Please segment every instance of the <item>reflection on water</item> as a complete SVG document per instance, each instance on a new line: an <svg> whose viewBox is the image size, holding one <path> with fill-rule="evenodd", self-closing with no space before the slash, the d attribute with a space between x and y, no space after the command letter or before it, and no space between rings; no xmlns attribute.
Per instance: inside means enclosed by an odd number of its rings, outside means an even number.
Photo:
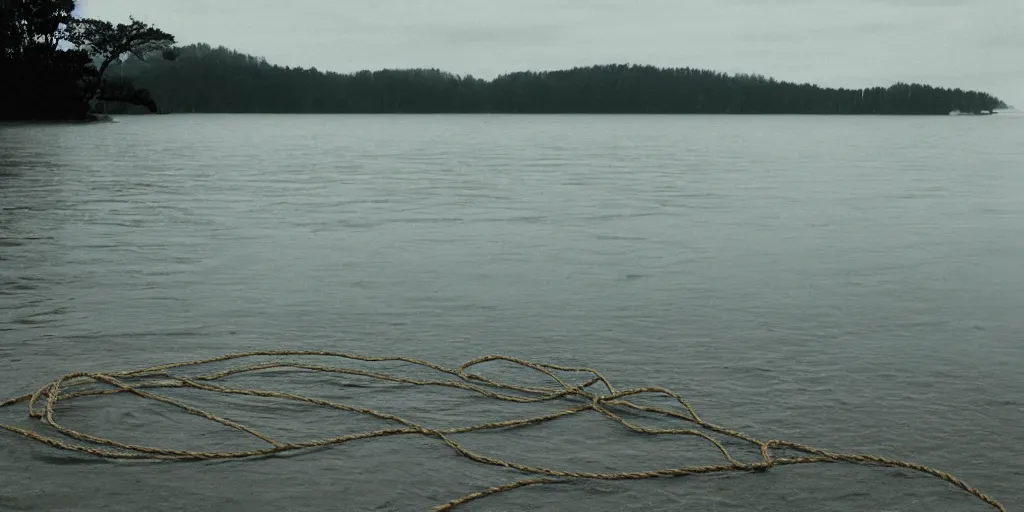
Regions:
<svg viewBox="0 0 1024 512"><path fill-rule="evenodd" d="M65 371L132 367L260 348L323 348L375 355L404 354L453 364L490 352L597 367L623 386L662 384L682 392L708 418L764 438L780 437L826 447L908 458L949 470L1004 501L1011 511L1024 503L1022 345L1024 298L1024 176L1020 118L894 118L537 116L159 116L91 126L39 125L0 127L0 376L7 396L27 392ZM420 510L470 491L516 479L515 473L481 469L424 440L394 439L260 461L201 464L67 464L79 460L0 435L0 510L14 510L194 510ZM612 483L521 490L466 509L651 510L985 510L947 485L886 469L793 467L755 476ZM692 463L708 455L689 443L637 440L597 420L575 418L533 429L467 437L466 444L519 462L598 471ZM514 411L450 394L283 376L272 382L435 422L464 417L486 421L517 416ZM111 396L62 412L69 423L134 441L217 445L234 441L158 407ZM275 404L221 403L218 408L284 432L332 435L362 428L357 419ZM0 422L22 422L21 410L0 412Z"/></svg>

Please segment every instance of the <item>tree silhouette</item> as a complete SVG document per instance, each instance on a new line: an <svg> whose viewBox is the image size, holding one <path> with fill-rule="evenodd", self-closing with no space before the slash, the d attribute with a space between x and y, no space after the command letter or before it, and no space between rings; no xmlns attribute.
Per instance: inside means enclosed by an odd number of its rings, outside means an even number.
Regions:
<svg viewBox="0 0 1024 512"><path fill-rule="evenodd" d="M126 25L73 17L74 0L0 0L0 95L0 119L82 119L98 102L117 112L131 109L109 103L127 103L165 112L370 113L585 113L862 114L948 114L952 109L975 114L1006 106L1001 100L987 93L903 83L866 89L829 88L781 81L754 74L729 75L709 70L614 64L545 72L518 71L487 80L430 69L380 70L343 74L271 65L261 58L203 44L174 48L174 36L133 18ZM127 80L109 81L105 76L116 61Z"/></svg>
<svg viewBox="0 0 1024 512"><path fill-rule="evenodd" d="M0 119L85 119L95 99L135 102L156 110L151 96L128 83L107 86L102 77L113 61L129 53L140 59L173 43L173 36L133 19L131 23L115 25L97 20L75 18L72 14L76 3L72 0L0 0L0 83ZM98 60L101 65L97 68L93 60Z"/></svg>
<svg viewBox="0 0 1024 512"><path fill-rule="evenodd" d="M708 70L629 65L588 66L559 71L510 73L488 81L432 69L362 71L351 74L326 73L318 70L275 66L263 59L231 50L200 44L177 48L177 60L125 61L123 71L139 85L150 90L162 110L170 112L277 113L629 113L831 114L947 114L952 110L980 112L1002 107L1001 100L985 93L901 83L886 88L838 89L780 81L752 74L729 75Z"/></svg>
<svg viewBox="0 0 1024 512"><path fill-rule="evenodd" d="M158 52L162 54L174 44L175 38L170 34L130 17L130 23L114 25L106 21L91 19L82 19L73 21L69 40L78 46L85 48L98 58L100 63L95 79L88 84L87 97L91 100L98 96L103 85L103 77L113 62L129 54L138 60L143 61L150 55Z"/></svg>

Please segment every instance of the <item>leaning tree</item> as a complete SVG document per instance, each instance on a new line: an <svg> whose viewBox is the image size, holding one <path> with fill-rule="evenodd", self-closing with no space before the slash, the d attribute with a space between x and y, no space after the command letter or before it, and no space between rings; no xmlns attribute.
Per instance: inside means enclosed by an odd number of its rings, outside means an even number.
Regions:
<svg viewBox="0 0 1024 512"><path fill-rule="evenodd" d="M104 85L103 78L112 63L130 54L142 62L149 56L159 51L168 56L175 41L174 36L146 23L130 18L130 24L120 23L116 25L106 21L91 19L76 19L71 41L89 51L99 62L98 71L86 86L86 96L90 102L102 94Z"/></svg>

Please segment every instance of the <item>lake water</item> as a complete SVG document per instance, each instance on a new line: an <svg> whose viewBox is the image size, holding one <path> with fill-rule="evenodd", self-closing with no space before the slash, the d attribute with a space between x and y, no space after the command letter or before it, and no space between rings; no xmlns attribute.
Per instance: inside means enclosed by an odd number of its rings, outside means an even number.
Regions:
<svg viewBox="0 0 1024 512"><path fill-rule="evenodd" d="M192 116L119 117L117 124L0 126L0 382L3 398L27 393L67 371L127 369L232 352L272 348L337 350L368 355L408 354L451 366L489 352L596 368L622 387L662 385L684 394L705 418L764 439L782 438L826 448L910 459L954 473L1016 510L1024 499L1024 118L594 116ZM228 511L421 510L522 475L462 460L437 440L410 437L369 440L309 453L237 462L113 463L72 456L0 431L0 509L7 511ZM777 468L765 473L526 488L473 503L465 510L988 511L985 505L937 479L883 468L833 465ZM641 437L591 414L518 431L461 436L470 448L524 463L591 471L626 471L719 461L695 440ZM527 409L470 398L457 390L404 388L348 378L269 373L247 381L254 386L300 390L347 403L367 404L437 426L522 417ZM201 450L246 445L244 437L141 399L121 396L79 401L58 410L69 426L125 440ZM323 437L367 428L368 420L293 405L192 396L229 416L293 438ZM31 425L22 406L0 410L0 423Z"/></svg>

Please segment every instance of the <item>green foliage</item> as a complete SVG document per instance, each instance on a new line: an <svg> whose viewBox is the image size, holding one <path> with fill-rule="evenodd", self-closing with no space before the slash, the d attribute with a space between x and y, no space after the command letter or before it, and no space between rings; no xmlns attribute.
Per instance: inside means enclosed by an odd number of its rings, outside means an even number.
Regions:
<svg viewBox="0 0 1024 512"><path fill-rule="evenodd" d="M74 2L70 0L0 0L0 73L3 77L0 81L0 119L15 119L28 118L55 119L84 117L88 108L79 82L90 76L89 59L86 52L59 48L59 43L67 34Z"/></svg>
<svg viewBox="0 0 1024 512"><path fill-rule="evenodd" d="M55 50L58 42L67 36L69 24L73 21L72 13L75 5L74 0L0 0L0 59L15 59L31 53L39 54L44 48Z"/></svg>
<svg viewBox="0 0 1024 512"><path fill-rule="evenodd" d="M148 90L135 88L132 82L116 80L109 80L104 82L102 89L102 93L96 99L106 103L112 102L119 103L125 103L142 107L151 113L157 112L157 106Z"/></svg>
<svg viewBox="0 0 1024 512"><path fill-rule="evenodd" d="M133 19L131 23L114 25L104 21L73 18L74 0L0 0L0 77L0 119L82 119L87 117L91 104L98 98L108 101L125 101L156 110L149 92L137 90L130 84L121 82L107 90L103 75L113 61L129 53L140 59L173 43L173 36Z"/></svg>
<svg viewBox="0 0 1024 512"><path fill-rule="evenodd" d="M171 112L278 113L468 113L481 112L510 113L696 113L771 114L947 114L954 109L972 113L1001 107L1002 101L982 92L899 83L887 88L837 89L778 81L758 75L730 75L707 70L628 65L580 67L562 71L510 73L489 81L428 69L363 71L352 74L325 73L317 70L269 65L264 59L203 44L178 48L178 58L173 62L158 60L142 62L132 59L123 64L124 74L151 91L163 110Z"/></svg>
<svg viewBox="0 0 1024 512"><path fill-rule="evenodd" d="M80 47L87 48L99 60L98 73L96 79L87 84L87 95L90 100L101 95L104 84L104 75L113 62L130 54L137 60L144 61L149 54L162 53L175 43L175 36L130 17L130 24L113 24L106 21L91 19L76 20L72 25L70 40Z"/></svg>
<svg viewBox="0 0 1024 512"><path fill-rule="evenodd" d="M1006 106L988 93L900 83L887 88L837 89L783 82L757 75L728 75L708 70L627 65L592 66L559 71L510 73L489 81L429 69L384 70L342 74L270 65L264 59L202 44L173 49L174 36L137 20L122 24L73 17L74 0L0 0L0 76L0 118L76 119L84 117L96 102L128 102L154 111L157 102L168 112L368 113L502 112L517 113L651 113L946 114L952 110L979 112ZM120 67L118 80L106 76L114 65ZM136 88L125 76L153 93Z"/></svg>

